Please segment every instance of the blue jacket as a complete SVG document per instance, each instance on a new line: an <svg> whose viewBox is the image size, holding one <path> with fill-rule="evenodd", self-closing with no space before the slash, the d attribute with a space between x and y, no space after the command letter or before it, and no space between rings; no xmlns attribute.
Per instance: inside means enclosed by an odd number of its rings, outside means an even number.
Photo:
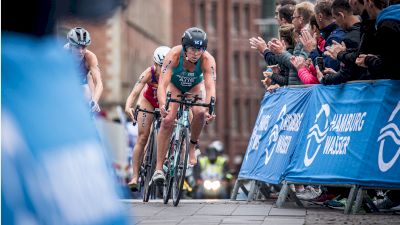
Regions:
<svg viewBox="0 0 400 225"><path fill-rule="evenodd" d="M325 41L324 50L328 46L332 45L333 41L334 40L340 44L342 40L345 35L347 33L334 22L324 28L321 29L320 32ZM323 55L323 52L322 52L317 48L310 53L310 57L315 64L315 58L319 56L324 58L325 67L331 68L335 70L336 71L338 71L340 67L340 64L338 60L333 59L328 56Z"/></svg>
<svg viewBox="0 0 400 225"><path fill-rule="evenodd" d="M384 21L389 20L400 21L400 4L395 4L397 5L392 5L382 10L377 17L376 22L376 27L379 27Z"/></svg>

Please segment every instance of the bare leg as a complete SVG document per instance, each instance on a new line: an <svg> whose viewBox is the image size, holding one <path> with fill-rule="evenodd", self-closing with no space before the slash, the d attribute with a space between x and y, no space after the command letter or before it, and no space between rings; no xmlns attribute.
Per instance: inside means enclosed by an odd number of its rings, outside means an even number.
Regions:
<svg viewBox="0 0 400 225"><path fill-rule="evenodd" d="M157 144L157 159L156 170L163 170L163 165L168 148L168 146L171 134L175 123L176 115L178 107L178 104L174 103L170 103L169 107L169 111L168 115L164 118L162 120L159 132L158 131ZM171 93L172 98L177 98L177 96L181 92L175 87L172 84L168 86Z"/></svg>
<svg viewBox="0 0 400 225"><path fill-rule="evenodd" d="M132 167L133 173L131 181L128 183L132 183L136 184L138 179L139 169L142 162L144 148L147 142L149 136L153 115L149 114L146 114L142 112L140 112L139 111L137 124L138 128L138 136L137 141L134 147L132 161ZM154 110L153 106L144 98L141 96L138 102L141 108L151 111Z"/></svg>
<svg viewBox="0 0 400 225"><path fill-rule="evenodd" d="M193 108L192 106L192 111L193 117L191 123L191 135L190 140L196 142L198 141L200 135L205 124L205 113L207 109L203 107L194 106ZM190 142L189 155L189 162L192 166L193 165L197 164L197 159L195 155L195 144L191 143ZM202 92L204 83L201 83L191 89L191 93L200 95L203 99L201 102L204 102L205 94L203 90Z"/></svg>

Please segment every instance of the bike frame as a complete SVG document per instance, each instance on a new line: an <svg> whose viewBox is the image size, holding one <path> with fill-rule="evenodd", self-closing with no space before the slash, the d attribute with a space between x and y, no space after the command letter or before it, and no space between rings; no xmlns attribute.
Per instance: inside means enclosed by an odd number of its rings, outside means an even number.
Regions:
<svg viewBox="0 0 400 225"><path fill-rule="evenodd" d="M173 187L173 202L174 206L177 206L179 202L183 184L182 177L185 177L188 155L189 148L190 128L189 113L190 107L195 106L200 106L209 108L210 115L214 112L215 100L216 99L212 98L210 104L200 103L195 102L200 99L196 94L194 98L186 98L191 93L185 93L182 95L178 95L182 100L171 99L171 93L169 92L167 93L166 110L168 110L169 102L174 102L179 104L179 106L176 117L178 117L174 127L170 141L170 148L172 142L173 148L173 154L170 149L168 154L169 166L167 173L166 173L168 178L164 184L164 188L167 188L165 194L164 199L164 203L167 204L170 194L170 188ZM180 168L180 163L183 159L183 168ZM185 148L182 148L184 142L185 144ZM181 169L183 173L178 174ZM181 135L187 135L182 138ZM172 154L173 159L174 160L170 159Z"/></svg>
<svg viewBox="0 0 400 225"><path fill-rule="evenodd" d="M189 112L190 107L186 105L180 104L177 114L177 118L179 118L174 129L173 134L174 140L174 144L178 144L181 134L181 132L180 132L183 128L187 128L188 130L188 134L190 131ZM180 152L175 150L177 149L175 147L174 152L174 162L172 166L175 167L178 163L177 161L178 157L177 157Z"/></svg>

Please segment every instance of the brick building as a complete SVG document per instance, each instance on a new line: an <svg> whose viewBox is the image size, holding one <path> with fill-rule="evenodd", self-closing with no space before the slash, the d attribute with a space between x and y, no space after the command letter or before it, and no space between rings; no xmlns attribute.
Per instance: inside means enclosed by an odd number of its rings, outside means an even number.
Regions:
<svg viewBox="0 0 400 225"><path fill-rule="evenodd" d="M80 25L88 29L92 35L93 43L89 48L98 56L106 89L102 98L102 105L109 108L118 104L124 105L126 99L136 80L144 69L152 64L152 54L154 49L160 45L174 46L179 44L183 31L189 27L197 26L206 31L209 39L208 50L215 58L217 63L217 120L211 125L207 126L202 134L200 143L203 148L212 141L219 139L225 144L225 152L232 160L235 156L244 155L259 108L259 104L264 92L260 82L262 76L259 65L260 57L254 50L250 49L248 41L249 37L259 35L259 27L253 22L261 16L261 0L149 0L134 0L127 6L118 10L116 14L106 22L101 24L90 24L69 20L59 25L66 28Z"/></svg>

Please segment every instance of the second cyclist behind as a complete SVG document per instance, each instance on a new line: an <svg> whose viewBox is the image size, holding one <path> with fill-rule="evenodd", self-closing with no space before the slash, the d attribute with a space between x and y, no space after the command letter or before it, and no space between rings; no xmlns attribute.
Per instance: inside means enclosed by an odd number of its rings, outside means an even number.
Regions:
<svg viewBox="0 0 400 225"><path fill-rule="evenodd" d="M157 98L157 91L159 78L163 61L166 55L170 50L170 48L166 46L159 46L154 52L153 56L154 64L146 69L140 76L129 96L126 101L125 110L131 119L134 120L133 111L133 104L139 96L137 103L143 110L152 111L159 106ZM138 138L133 150L132 164L133 174L132 178L128 184L129 188L133 191L137 191L137 185L140 165L143 158L143 153L151 128L153 116L152 114L146 114L143 112L138 112ZM141 94L142 90L146 87L142 95Z"/></svg>

